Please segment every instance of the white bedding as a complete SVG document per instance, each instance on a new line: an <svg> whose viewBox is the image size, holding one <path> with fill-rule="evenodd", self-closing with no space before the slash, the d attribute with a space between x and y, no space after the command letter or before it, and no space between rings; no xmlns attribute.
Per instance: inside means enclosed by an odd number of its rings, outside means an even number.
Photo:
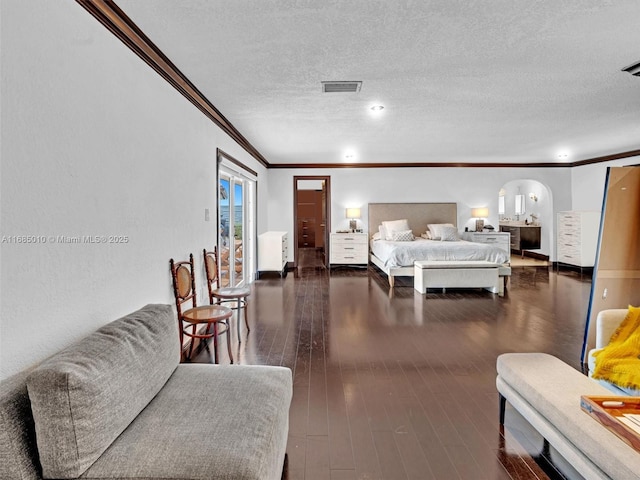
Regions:
<svg viewBox="0 0 640 480"><path fill-rule="evenodd" d="M485 260L500 264L510 262L510 256L501 248L488 244L470 242L462 240L458 241L434 241L420 238L413 241L398 242L382 240L374 240L370 241L372 253L382 261L385 267L392 268L396 267L413 266L415 260L449 261L456 260L468 261L477 260Z"/></svg>

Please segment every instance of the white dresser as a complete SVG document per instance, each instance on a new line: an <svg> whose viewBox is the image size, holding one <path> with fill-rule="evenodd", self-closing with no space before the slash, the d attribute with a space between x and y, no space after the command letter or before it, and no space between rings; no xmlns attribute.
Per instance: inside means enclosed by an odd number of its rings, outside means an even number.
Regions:
<svg viewBox="0 0 640 480"><path fill-rule="evenodd" d="M258 236L258 277L261 272L272 271L279 272L282 277L286 271L286 266L288 259L288 237L287 232L279 231L269 231Z"/></svg>
<svg viewBox="0 0 640 480"><path fill-rule="evenodd" d="M566 211L557 213L557 262L582 267L593 267L595 263L595 259L598 239L600 218L600 212L594 211Z"/></svg>
<svg viewBox="0 0 640 480"><path fill-rule="evenodd" d="M364 233L332 233L330 236L330 266L335 265L368 265L368 244L367 240L368 234Z"/></svg>
<svg viewBox="0 0 640 480"><path fill-rule="evenodd" d="M509 255L511 251L510 240L510 232L488 232L484 231L482 232L464 232L462 236L463 239L469 241L479 243L493 244L502 249Z"/></svg>

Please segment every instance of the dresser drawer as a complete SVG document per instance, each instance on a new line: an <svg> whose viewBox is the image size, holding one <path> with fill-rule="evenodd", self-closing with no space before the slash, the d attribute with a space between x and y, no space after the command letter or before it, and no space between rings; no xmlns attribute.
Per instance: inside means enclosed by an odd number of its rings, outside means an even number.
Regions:
<svg viewBox="0 0 640 480"><path fill-rule="evenodd" d="M332 245L362 245L367 246L367 234L352 235L340 234L336 234L332 236Z"/></svg>
<svg viewBox="0 0 640 480"><path fill-rule="evenodd" d="M592 267L595 262L599 224L600 213L595 211L568 211L557 213L557 262L564 263L584 267Z"/></svg>
<svg viewBox="0 0 640 480"><path fill-rule="evenodd" d="M368 264L368 235L363 233L345 234L337 234L331 234L330 241L330 253L329 258L330 264L341 264L345 265L358 264Z"/></svg>
<svg viewBox="0 0 640 480"><path fill-rule="evenodd" d="M358 264L367 263L368 259L366 249L353 249L355 250L332 251L330 255L330 263L335 264Z"/></svg>

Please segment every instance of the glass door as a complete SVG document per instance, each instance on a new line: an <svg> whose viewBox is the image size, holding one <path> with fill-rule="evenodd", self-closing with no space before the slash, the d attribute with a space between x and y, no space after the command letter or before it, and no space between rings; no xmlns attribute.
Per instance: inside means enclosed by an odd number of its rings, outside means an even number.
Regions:
<svg viewBox="0 0 640 480"><path fill-rule="evenodd" d="M252 214L249 207L252 182L220 167L219 174L219 223L218 256L221 287L233 287L248 283L249 275L251 240L247 234L250 230Z"/></svg>
<svg viewBox="0 0 640 480"><path fill-rule="evenodd" d="M218 255L220 287L234 287L249 284L255 278L256 270L257 228L256 224L257 212L257 173L218 148L217 152L218 196Z"/></svg>
<svg viewBox="0 0 640 480"><path fill-rule="evenodd" d="M231 202L234 206L232 214L230 217L230 222L233 226L232 260L230 254L230 263L233 262L233 272L230 277L232 286L237 286L245 282L244 273L244 256L243 252L244 248L244 223L243 219L244 205L244 190L242 181L232 177L232 189Z"/></svg>

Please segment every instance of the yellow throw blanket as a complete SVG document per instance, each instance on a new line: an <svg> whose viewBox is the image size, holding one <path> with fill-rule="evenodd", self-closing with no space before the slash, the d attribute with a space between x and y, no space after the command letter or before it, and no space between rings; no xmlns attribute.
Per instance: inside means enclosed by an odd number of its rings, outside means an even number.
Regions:
<svg viewBox="0 0 640 480"><path fill-rule="evenodd" d="M625 318L612 336L609 344L599 351L594 352L595 362L595 369L592 375L593 379L602 379L624 388L640 389L640 307L629 306L629 310Z"/></svg>

